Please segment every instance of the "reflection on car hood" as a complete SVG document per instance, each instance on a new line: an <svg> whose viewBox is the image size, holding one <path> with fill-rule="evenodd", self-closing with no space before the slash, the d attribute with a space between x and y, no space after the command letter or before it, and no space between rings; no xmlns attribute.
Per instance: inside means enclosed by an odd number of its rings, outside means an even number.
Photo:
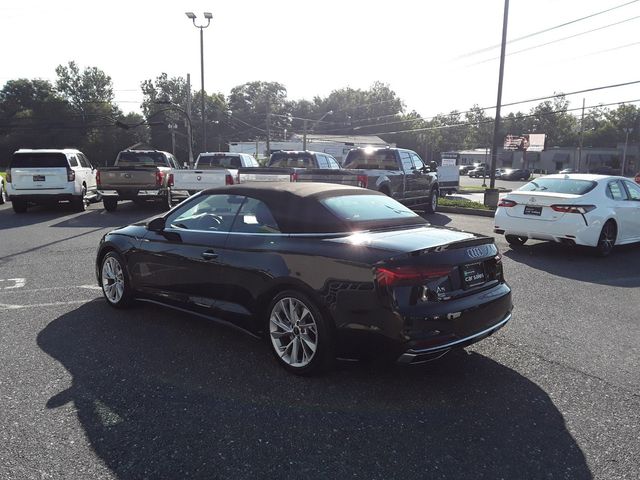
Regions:
<svg viewBox="0 0 640 480"><path fill-rule="evenodd" d="M344 237L333 239L333 241L358 245L398 252L407 252L431 248L452 243L483 238L488 238L482 235L449 228L432 226L422 226L422 227L394 230L370 231L357 233Z"/></svg>

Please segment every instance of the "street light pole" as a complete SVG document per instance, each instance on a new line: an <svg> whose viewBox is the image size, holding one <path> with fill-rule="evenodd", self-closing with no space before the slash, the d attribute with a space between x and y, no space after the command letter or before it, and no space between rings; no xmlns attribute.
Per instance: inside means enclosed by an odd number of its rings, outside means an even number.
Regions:
<svg viewBox="0 0 640 480"><path fill-rule="evenodd" d="M626 161L626 157L629 134L634 130L631 128L622 128L626 135L625 138L625 142L623 152L622 166L621 171L621 175L623 176L625 175Z"/></svg>
<svg viewBox="0 0 640 480"><path fill-rule="evenodd" d="M209 26L213 15L209 12L204 12L204 16L207 21L207 23L203 25L196 24L196 15L192 12L186 12L187 17L192 20L194 26L200 30L200 43L201 77L201 106L202 128L202 151L207 152L206 128L205 113L205 98L204 75L203 34L203 30Z"/></svg>

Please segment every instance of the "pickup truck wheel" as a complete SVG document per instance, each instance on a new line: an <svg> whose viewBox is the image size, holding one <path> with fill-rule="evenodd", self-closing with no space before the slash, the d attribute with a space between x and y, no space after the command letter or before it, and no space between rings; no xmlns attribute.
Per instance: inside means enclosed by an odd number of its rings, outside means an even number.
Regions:
<svg viewBox="0 0 640 480"><path fill-rule="evenodd" d="M391 193L388 187L381 187L379 191L384 194L388 196L391 196Z"/></svg>
<svg viewBox="0 0 640 480"><path fill-rule="evenodd" d="M171 189L169 188L167 191L166 200L166 204L167 210L170 210L172 207L174 203L174 199L173 198Z"/></svg>
<svg viewBox="0 0 640 480"><path fill-rule="evenodd" d="M103 197L103 204L106 211L111 212L116 211L118 202L117 198L111 197Z"/></svg>
<svg viewBox="0 0 640 480"><path fill-rule="evenodd" d="M435 213L437 210L438 200L439 194L438 196L438 191L439 190L435 189L430 192L430 196L431 202L427 205L426 209L427 213Z"/></svg>
<svg viewBox="0 0 640 480"><path fill-rule="evenodd" d="M4 204L5 203L7 199L6 197L6 193L4 181L3 181L1 182L0 183L0 205Z"/></svg>
<svg viewBox="0 0 640 480"><path fill-rule="evenodd" d="M18 199L14 197L13 199L12 197L12 206L15 213L23 213L27 211L28 205L26 201L24 200Z"/></svg>

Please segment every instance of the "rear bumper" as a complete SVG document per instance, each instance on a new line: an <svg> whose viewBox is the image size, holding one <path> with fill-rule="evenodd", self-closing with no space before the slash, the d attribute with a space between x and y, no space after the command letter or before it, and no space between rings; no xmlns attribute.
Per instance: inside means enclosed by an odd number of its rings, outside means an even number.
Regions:
<svg viewBox="0 0 640 480"><path fill-rule="evenodd" d="M585 246L597 246L600 233L603 223L600 218L590 216L586 222L582 215L574 214L565 214L561 219L550 221L512 217L498 211L494 218L494 232L509 235L519 236L532 239L564 243L568 241Z"/></svg>
<svg viewBox="0 0 640 480"><path fill-rule="evenodd" d="M423 363L437 359L455 348L462 348L477 342L493 334L507 324L512 319L512 314L508 313L500 322L486 329L463 338L454 340L444 344L432 347L417 350L411 349L401 355L396 361L401 364L416 364Z"/></svg>
<svg viewBox="0 0 640 480"><path fill-rule="evenodd" d="M158 198L167 196L167 189L154 189L150 190L146 189L137 190L125 190L103 189L99 189L98 192L104 197L117 197L121 200L131 200L139 198Z"/></svg>

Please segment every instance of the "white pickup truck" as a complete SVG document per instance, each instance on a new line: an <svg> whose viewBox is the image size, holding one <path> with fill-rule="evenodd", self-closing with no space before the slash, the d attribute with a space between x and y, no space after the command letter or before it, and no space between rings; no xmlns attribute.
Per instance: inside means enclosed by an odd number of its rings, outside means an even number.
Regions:
<svg viewBox="0 0 640 480"><path fill-rule="evenodd" d="M198 156L193 169L173 171L172 201L179 201L195 193L208 188L229 184L238 183L238 168L256 168L260 166L253 156L242 153L218 152L205 152Z"/></svg>

